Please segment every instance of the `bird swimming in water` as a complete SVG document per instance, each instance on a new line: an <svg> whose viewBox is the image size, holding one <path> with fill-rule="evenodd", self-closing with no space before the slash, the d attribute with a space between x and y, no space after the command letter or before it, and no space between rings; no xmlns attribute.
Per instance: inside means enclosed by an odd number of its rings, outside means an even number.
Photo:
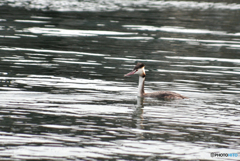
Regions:
<svg viewBox="0 0 240 161"><path fill-rule="evenodd" d="M174 99L184 99L188 98L177 93L168 91L161 91L150 93L145 93L144 88L144 84L146 75L145 70L145 65L142 63L137 63L137 64L132 71L124 75L125 77L128 76L135 74L139 75L139 79L138 92L138 96L141 97L152 97L169 100Z"/></svg>

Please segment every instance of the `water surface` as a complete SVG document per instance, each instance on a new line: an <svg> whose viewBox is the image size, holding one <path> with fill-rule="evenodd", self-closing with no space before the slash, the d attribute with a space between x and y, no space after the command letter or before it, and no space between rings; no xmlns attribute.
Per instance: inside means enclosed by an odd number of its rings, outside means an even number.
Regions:
<svg viewBox="0 0 240 161"><path fill-rule="evenodd" d="M239 153L240 149L239 143L240 135L239 103L240 83L240 35L239 12L240 4L236 1L227 2L169 1L100 1L96 2L80 1L21 1L0 1L0 98L0 141L2 146L0 150L0 159L5 160L29 160L33 159L60 160L204 160L238 160L239 157L217 158L212 158L210 153ZM138 77L122 77L131 70L137 62L143 62L146 66L146 78L145 87L148 92L160 90L174 91L190 98L183 100L167 101L147 98L142 100L136 97Z"/></svg>

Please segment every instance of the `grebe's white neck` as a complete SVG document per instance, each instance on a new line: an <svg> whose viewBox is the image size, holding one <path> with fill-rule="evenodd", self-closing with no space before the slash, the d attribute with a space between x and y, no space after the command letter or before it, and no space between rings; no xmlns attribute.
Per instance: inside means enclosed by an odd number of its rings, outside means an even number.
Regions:
<svg viewBox="0 0 240 161"><path fill-rule="evenodd" d="M139 77L138 91L138 95L136 96L143 97L143 95L145 92L144 93L144 89L145 75L144 77L140 76Z"/></svg>

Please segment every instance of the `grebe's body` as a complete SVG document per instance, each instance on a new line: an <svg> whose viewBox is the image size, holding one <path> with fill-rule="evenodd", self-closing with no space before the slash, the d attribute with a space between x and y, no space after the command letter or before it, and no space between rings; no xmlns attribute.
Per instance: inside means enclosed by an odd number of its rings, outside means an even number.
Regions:
<svg viewBox="0 0 240 161"><path fill-rule="evenodd" d="M161 91L150 93L145 93L144 89L144 85L146 74L144 69L145 65L142 63L136 63L138 64L134 67L133 71L123 76L127 76L135 74L139 75L139 79L138 94L139 97L154 97L164 99L185 99L188 97L185 97L177 93L168 91Z"/></svg>

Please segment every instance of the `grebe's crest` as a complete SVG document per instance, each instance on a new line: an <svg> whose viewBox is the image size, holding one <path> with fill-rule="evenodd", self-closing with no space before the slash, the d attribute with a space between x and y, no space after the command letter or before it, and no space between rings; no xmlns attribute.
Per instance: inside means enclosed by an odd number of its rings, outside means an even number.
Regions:
<svg viewBox="0 0 240 161"><path fill-rule="evenodd" d="M134 68L133 70L137 70L146 66L142 63L137 63L137 64Z"/></svg>

